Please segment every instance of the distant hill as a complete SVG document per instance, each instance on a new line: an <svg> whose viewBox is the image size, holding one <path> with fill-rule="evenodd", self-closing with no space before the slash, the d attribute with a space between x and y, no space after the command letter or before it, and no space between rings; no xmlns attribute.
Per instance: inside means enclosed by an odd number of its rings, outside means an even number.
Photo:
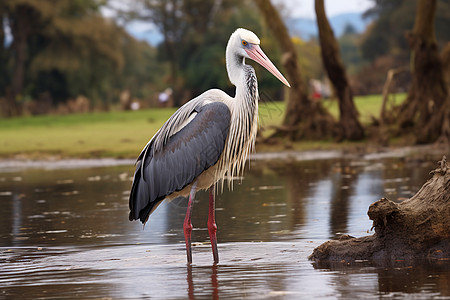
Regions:
<svg viewBox="0 0 450 300"><path fill-rule="evenodd" d="M343 13L330 18L329 20L336 36L338 37L342 35L347 24L351 24L358 34L364 32L370 20L364 19L362 17L362 13ZM307 39L318 36L318 31L315 19L311 19L299 17L290 19L286 23L286 24L291 35L299 36L304 39ZM141 22L135 22L131 25L127 26L127 30L131 35L140 40L145 40L151 45L155 46L163 41L163 35L153 26L149 26Z"/></svg>
<svg viewBox="0 0 450 300"><path fill-rule="evenodd" d="M344 33L345 27L349 24L353 26L357 33L361 33L364 32L367 26L371 21L367 19L363 19L362 13L343 13L345 14L340 14L333 17L329 18L330 23L336 36L339 37ZM318 31L316 21L315 19L311 19L301 17L297 18L293 18L288 20L286 24L291 35L299 36L304 39L309 39L309 38L318 36Z"/></svg>

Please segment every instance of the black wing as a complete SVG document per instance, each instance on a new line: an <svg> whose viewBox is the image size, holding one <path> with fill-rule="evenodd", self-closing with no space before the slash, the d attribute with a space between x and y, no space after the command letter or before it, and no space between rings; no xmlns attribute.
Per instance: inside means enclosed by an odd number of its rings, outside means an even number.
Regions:
<svg viewBox="0 0 450 300"><path fill-rule="evenodd" d="M226 104L219 102L214 102L209 104L195 108L191 113L196 113L195 117L183 128L168 139L160 150L154 151L154 138L145 148L138 159L129 201L130 212L129 217L130 221L140 219L141 222L145 223L153 209L167 196L176 191L182 190L186 186L193 182L202 172L215 164L218 160L223 151L226 139L228 134L231 115L230 111Z"/></svg>

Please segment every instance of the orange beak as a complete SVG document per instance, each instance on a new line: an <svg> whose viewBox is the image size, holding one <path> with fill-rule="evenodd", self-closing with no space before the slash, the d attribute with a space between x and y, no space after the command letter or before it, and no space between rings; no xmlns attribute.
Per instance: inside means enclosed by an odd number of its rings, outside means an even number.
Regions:
<svg viewBox="0 0 450 300"><path fill-rule="evenodd" d="M289 87L291 87L289 83L273 64L270 60L265 54L259 46L260 45L253 44L249 49L245 49L245 50L251 59L258 63L265 68L270 72L284 84Z"/></svg>

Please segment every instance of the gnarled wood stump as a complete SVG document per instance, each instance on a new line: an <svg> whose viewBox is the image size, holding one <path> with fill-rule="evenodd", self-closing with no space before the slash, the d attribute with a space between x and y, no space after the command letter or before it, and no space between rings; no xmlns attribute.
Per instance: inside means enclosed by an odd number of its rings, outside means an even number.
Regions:
<svg viewBox="0 0 450 300"><path fill-rule="evenodd" d="M383 198L370 205L368 212L369 217L373 222L375 233L371 236L356 238L347 235L338 240L327 241L315 249L309 259L319 262L353 262L358 260L381 261L387 261L425 259L433 259L446 260L450 259L450 165L444 156L437 169L431 172L432 176L413 197L398 204Z"/></svg>

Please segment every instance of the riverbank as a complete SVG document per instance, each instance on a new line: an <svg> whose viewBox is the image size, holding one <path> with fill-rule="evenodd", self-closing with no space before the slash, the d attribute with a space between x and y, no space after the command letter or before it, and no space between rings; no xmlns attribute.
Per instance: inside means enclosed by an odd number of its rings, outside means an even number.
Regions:
<svg viewBox="0 0 450 300"><path fill-rule="evenodd" d="M438 157L442 155L450 156L449 149L443 146L431 145L422 145L420 146L396 147L372 148L366 148L365 150L352 148L347 148L324 150L303 150L301 151L291 150L272 152L257 152L250 154L250 161L305 161L342 158L345 159L354 159L373 160L387 158L406 158L418 160L424 160L430 157ZM7 172L28 169L44 169L48 170L59 169L90 168L120 166L126 165L133 166L135 162L135 158L63 158L59 156L46 156L39 159L35 158L20 157L12 158L0 158L0 172Z"/></svg>

